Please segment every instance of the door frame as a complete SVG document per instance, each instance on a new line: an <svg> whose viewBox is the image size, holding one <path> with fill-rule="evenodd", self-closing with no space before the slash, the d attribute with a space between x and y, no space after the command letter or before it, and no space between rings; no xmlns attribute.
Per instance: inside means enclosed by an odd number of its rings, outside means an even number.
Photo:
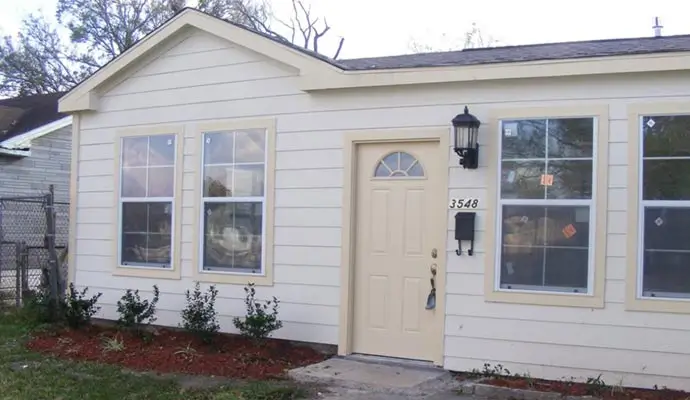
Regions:
<svg viewBox="0 0 690 400"><path fill-rule="evenodd" d="M354 277L356 218L357 163L358 145L367 144L405 142L438 142L440 153L439 157L441 161L435 170L428 170L428 173L438 174L441 178L440 189L443 193L434 206L433 217L439 225L439 253L436 263L440 266L441 273L436 276L436 308L434 312L438 313L434 326L435 348L432 360L435 365L442 366L444 358L444 338L445 305L447 238L447 206L450 146L449 139L451 132L449 127L429 127L425 128L409 128L353 131L343 133L344 140L343 148L344 177L342 215L341 265L338 355L344 356L352 353L352 345L354 310L353 300L354 296Z"/></svg>

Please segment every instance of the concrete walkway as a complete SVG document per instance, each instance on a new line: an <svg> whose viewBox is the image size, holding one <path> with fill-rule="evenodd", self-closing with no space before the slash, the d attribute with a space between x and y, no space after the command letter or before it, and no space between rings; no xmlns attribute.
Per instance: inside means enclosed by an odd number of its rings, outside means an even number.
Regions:
<svg viewBox="0 0 690 400"><path fill-rule="evenodd" d="M378 359L357 358L357 359L332 358L323 362L289 371L289 376L299 382L313 384L317 384L324 389L316 395L315 399L332 400L398 400L413 399L436 400L464 400L475 399L475 397L458 394L456 390L460 385L449 372L432 366L400 362L383 362Z"/></svg>

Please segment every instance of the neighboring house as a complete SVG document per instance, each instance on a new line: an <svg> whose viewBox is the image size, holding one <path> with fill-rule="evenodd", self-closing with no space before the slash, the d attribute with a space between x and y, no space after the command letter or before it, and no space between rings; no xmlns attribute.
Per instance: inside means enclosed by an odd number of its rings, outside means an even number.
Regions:
<svg viewBox="0 0 690 400"><path fill-rule="evenodd" d="M58 100L64 93L45 94L6 99L0 99L0 197L35 196L47 193L50 183L55 186L57 201L68 202L71 150L71 116L57 112Z"/></svg>
<svg viewBox="0 0 690 400"><path fill-rule="evenodd" d="M66 245L68 230L68 208L71 161L71 116L58 112L58 99L65 93L54 93L5 99L0 99L0 269L3 278L0 282L0 290L15 288L15 280L17 245L21 243L27 244L28 260L30 268L37 268L44 264L48 254L44 247L47 230L44 205L40 203L40 197L48 193L50 185L54 186L55 196L56 206L56 243L59 247ZM32 270L28 281L32 287L38 283L37 272Z"/></svg>
<svg viewBox="0 0 690 400"><path fill-rule="evenodd" d="M277 337L337 345L340 354L360 353L426 360L450 370L481 369L484 363L502 364L512 371L542 378L597 377L616 384L690 389L690 257L690 185L685 177L690 176L690 35L521 46L352 60L333 61L187 8L60 99L60 111L73 115L78 159L73 165L70 279L79 286L103 293L101 317L116 318L116 302L128 287L150 293L153 284L160 286L159 323L178 325L186 291L196 281L218 284L221 330L233 332L232 317L245 314L243 284L256 281L260 297L278 296L283 327ZM451 120L466 107L480 120L478 169L462 168L453 149ZM461 234L475 235L474 252L456 255L455 213L476 212L476 227L462 223ZM436 308L426 309L432 271L436 271ZM448 209L452 199L464 199L465 210Z"/></svg>

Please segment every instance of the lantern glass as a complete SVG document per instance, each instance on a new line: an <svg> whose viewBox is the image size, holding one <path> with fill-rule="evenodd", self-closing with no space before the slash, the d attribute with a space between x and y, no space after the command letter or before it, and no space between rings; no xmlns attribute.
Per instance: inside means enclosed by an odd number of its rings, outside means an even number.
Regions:
<svg viewBox="0 0 690 400"><path fill-rule="evenodd" d="M464 126L456 126L455 128L454 126L455 134L455 148L464 148L469 139L468 136L468 128Z"/></svg>

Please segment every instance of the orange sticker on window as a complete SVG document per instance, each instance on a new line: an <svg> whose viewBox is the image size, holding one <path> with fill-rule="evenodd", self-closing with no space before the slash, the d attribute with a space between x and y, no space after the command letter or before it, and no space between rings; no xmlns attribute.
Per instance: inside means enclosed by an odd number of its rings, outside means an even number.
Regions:
<svg viewBox="0 0 690 400"><path fill-rule="evenodd" d="M541 185L548 186L554 185L553 184L553 179L554 181L553 175L549 174L542 174L541 177Z"/></svg>
<svg viewBox="0 0 690 400"><path fill-rule="evenodd" d="M573 225L571 224L569 224L563 228L562 232L565 237L569 239L570 238L575 235L577 231Z"/></svg>

